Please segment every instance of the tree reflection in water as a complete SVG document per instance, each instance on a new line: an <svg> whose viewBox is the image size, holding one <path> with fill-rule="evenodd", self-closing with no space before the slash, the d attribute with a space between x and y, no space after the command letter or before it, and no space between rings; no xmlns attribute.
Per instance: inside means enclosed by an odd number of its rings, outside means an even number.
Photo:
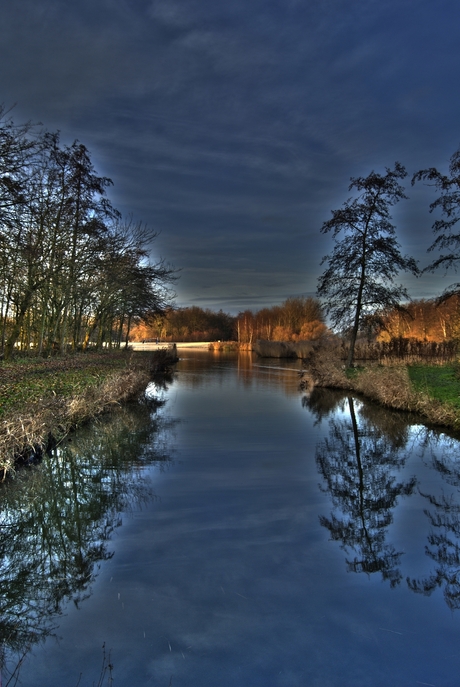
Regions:
<svg viewBox="0 0 460 687"><path fill-rule="evenodd" d="M341 547L347 554L346 562L348 572L378 573L394 587L400 583L402 576L399 567L402 554L386 541L387 529L393 520L392 512L396 505L398 497L411 495L416 485L415 476L406 482L398 481L394 473L404 466L407 456L402 450L407 441L407 424L403 425L396 420L391 432L388 431L388 415L384 416L384 427L379 426L377 410L371 411L372 419L367 418L360 403L349 396L341 401L342 415L337 413L329 420L330 426L329 436L318 445L316 455L317 466L325 484L322 489L331 495L333 510L330 517L320 516L320 523L329 530L332 540L341 542ZM337 395L335 405L331 394L314 393L305 403L320 419L337 407ZM357 418L355 404L361 411ZM349 556L352 550L355 556Z"/></svg>
<svg viewBox="0 0 460 687"><path fill-rule="evenodd" d="M17 679L20 665L30 647L53 633L65 602L72 601L78 606L91 592L90 586L97 576L100 563L113 555L108 544L113 530L121 524L121 513L154 497L141 467L154 463L164 466L169 459L165 449L166 429L154 415L161 402L147 397L138 403L130 405L78 432L63 446L55 450L37 467L19 472L15 478L1 487L0 538L0 576L2 591L0 606L0 665L4 686Z"/></svg>
<svg viewBox="0 0 460 687"><path fill-rule="evenodd" d="M450 610L458 610L460 606L460 501L459 497L460 481L460 459L458 451L458 437L452 438L443 433L437 433L427 430L423 446L424 454L430 450L431 464L451 490L448 495L444 492L433 494L420 490L420 494L428 501L430 507L424 510L431 527L428 537L428 544L425 548L426 555L435 562L434 572L423 580L407 578L408 587L414 591L428 596L437 588L442 588L445 600Z"/></svg>

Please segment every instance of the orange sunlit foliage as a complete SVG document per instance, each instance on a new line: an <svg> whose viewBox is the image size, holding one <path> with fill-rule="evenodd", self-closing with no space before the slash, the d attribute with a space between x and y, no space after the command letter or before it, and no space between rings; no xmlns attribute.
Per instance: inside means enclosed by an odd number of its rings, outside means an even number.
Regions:
<svg viewBox="0 0 460 687"><path fill-rule="evenodd" d="M302 326L300 332L298 336L298 340L300 341L317 339L326 334L328 330L327 326L322 322L318 320L314 320L310 322L305 322Z"/></svg>
<svg viewBox="0 0 460 687"><path fill-rule="evenodd" d="M195 306L168 311L162 316L154 316L146 320L138 320L131 328L130 337L131 341L145 341L157 339L163 341L226 341L235 340L243 344L250 344L259 339L274 341L300 341L317 339L328 331L320 303L315 298L288 298L284 303L255 312L247 310L234 317L221 311L215 312Z"/></svg>
<svg viewBox="0 0 460 687"><path fill-rule="evenodd" d="M272 341L287 341L292 340L293 333L290 328L282 325L277 325L279 326L274 327L272 331Z"/></svg>
<svg viewBox="0 0 460 687"><path fill-rule="evenodd" d="M438 305L435 300L419 300L409 303L406 307L407 312L402 312L395 310L386 313L382 319L382 327L377 337L377 341L387 341L391 339L400 337L417 339L421 341L440 342L460 338L460 296L453 296Z"/></svg>
<svg viewBox="0 0 460 687"><path fill-rule="evenodd" d="M145 322L142 321L132 326L130 334L130 339L135 342L139 342L148 339L155 338L157 337L152 336L152 330L150 326Z"/></svg>
<svg viewBox="0 0 460 687"><path fill-rule="evenodd" d="M238 340L242 343L251 343L259 338L271 341L299 341L310 340L318 338L328 331L324 321L324 317L319 300L312 298L297 297L288 299L280 305L270 308L266 308L254 313L250 309L240 313L237 318L237 328Z"/></svg>

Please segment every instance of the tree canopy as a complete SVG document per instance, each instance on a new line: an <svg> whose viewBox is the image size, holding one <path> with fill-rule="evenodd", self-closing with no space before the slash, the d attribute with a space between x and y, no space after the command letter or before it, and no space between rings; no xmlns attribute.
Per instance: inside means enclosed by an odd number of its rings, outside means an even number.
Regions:
<svg viewBox="0 0 460 687"><path fill-rule="evenodd" d="M44 132L30 125L16 126L0 107L0 347L5 357L9 357L15 348L33 348L41 354L54 349L63 351L69 348L86 347L91 340L96 344L119 345L128 335L133 316L162 312L171 302L170 284L175 280L175 271L162 260L151 263L149 251L157 232L131 220L124 220L106 195L113 181L98 174L94 167L88 149L77 140L70 145L61 145L59 133Z"/></svg>

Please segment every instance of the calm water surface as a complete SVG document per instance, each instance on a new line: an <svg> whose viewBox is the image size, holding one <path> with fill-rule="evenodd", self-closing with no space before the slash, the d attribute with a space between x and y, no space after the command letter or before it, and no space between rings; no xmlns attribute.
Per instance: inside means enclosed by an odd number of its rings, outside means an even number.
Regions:
<svg viewBox="0 0 460 687"><path fill-rule="evenodd" d="M37 468L26 471L0 491L2 510L0 525L2 594L0 622L3 684L45 687L68 687L110 684L133 687L155 685L162 687L413 686L458 687L460 681L460 458L458 441L444 433L432 431L406 417L336 393L318 392L309 397L298 391L297 361L265 361L188 351L178 365L174 379L163 389L151 388L145 403L127 408L82 432ZM114 667L101 676L104 657Z"/></svg>

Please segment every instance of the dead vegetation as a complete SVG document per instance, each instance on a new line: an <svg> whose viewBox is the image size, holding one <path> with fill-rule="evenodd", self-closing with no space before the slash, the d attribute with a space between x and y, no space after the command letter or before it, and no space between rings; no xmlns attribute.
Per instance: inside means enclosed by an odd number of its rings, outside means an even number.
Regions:
<svg viewBox="0 0 460 687"><path fill-rule="evenodd" d="M83 392L71 397L62 397L56 396L41 403L34 402L25 407L21 413L4 418L0 424L0 473L3 479L18 463L29 463L41 458L46 450L60 441L73 429L140 393L147 384L150 378L146 371L134 370L125 370L111 373L100 386L89 388Z"/></svg>
<svg viewBox="0 0 460 687"><path fill-rule="evenodd" d="M460 412L450 404L437 400L427 393L414 389L410 380L406 363L397 360L387 361L383 364L372 363L346 370L341 354L340 348L333 344L323 346L313 352L305 362L301 385L309 391L315 386L354 391L386 407L419 414L427 423L460 429Z"/></svg>
<svg viewBox="0 0 460 687"><path fill-rule="evenodd" d="M61 441L75 428L139 395L154 376L168 372L176 359L162 350L152 355L134 355L127 358L120 369L99 370L96 380L87 385L74 384L72 389L65 388L62 393L56 393L50 383L50 391L39 398L32 397L2 416L0 420L0 479L4 479L19 464L30 464L40 459L47 450ZM50 364L49 373L54 382L57 375ZM25 376L32 374L32 370L28 368L22 371ZM68 371L62 363L62 376ZM14 387L18 384L16 375Z"/></svg>
<svg viewBox="0 0 460 687"><path fill-rule="evenodd" d="M288 341L278 341L258 340L252 345L252 350L261 357L268 358L297 358L306 359L311 355L315 347L315 342L311 341L300 341L296 342Z"/></svg>
<svg viewBox="0 0 460 687"><path fill-rule="evenodd" d="M238 342L234 341L219 341L215 342L210 342L208 349L209 351L220 352L237 351L239 350L239 346ZM252 350L249 347L244 350Z"/></svg>

